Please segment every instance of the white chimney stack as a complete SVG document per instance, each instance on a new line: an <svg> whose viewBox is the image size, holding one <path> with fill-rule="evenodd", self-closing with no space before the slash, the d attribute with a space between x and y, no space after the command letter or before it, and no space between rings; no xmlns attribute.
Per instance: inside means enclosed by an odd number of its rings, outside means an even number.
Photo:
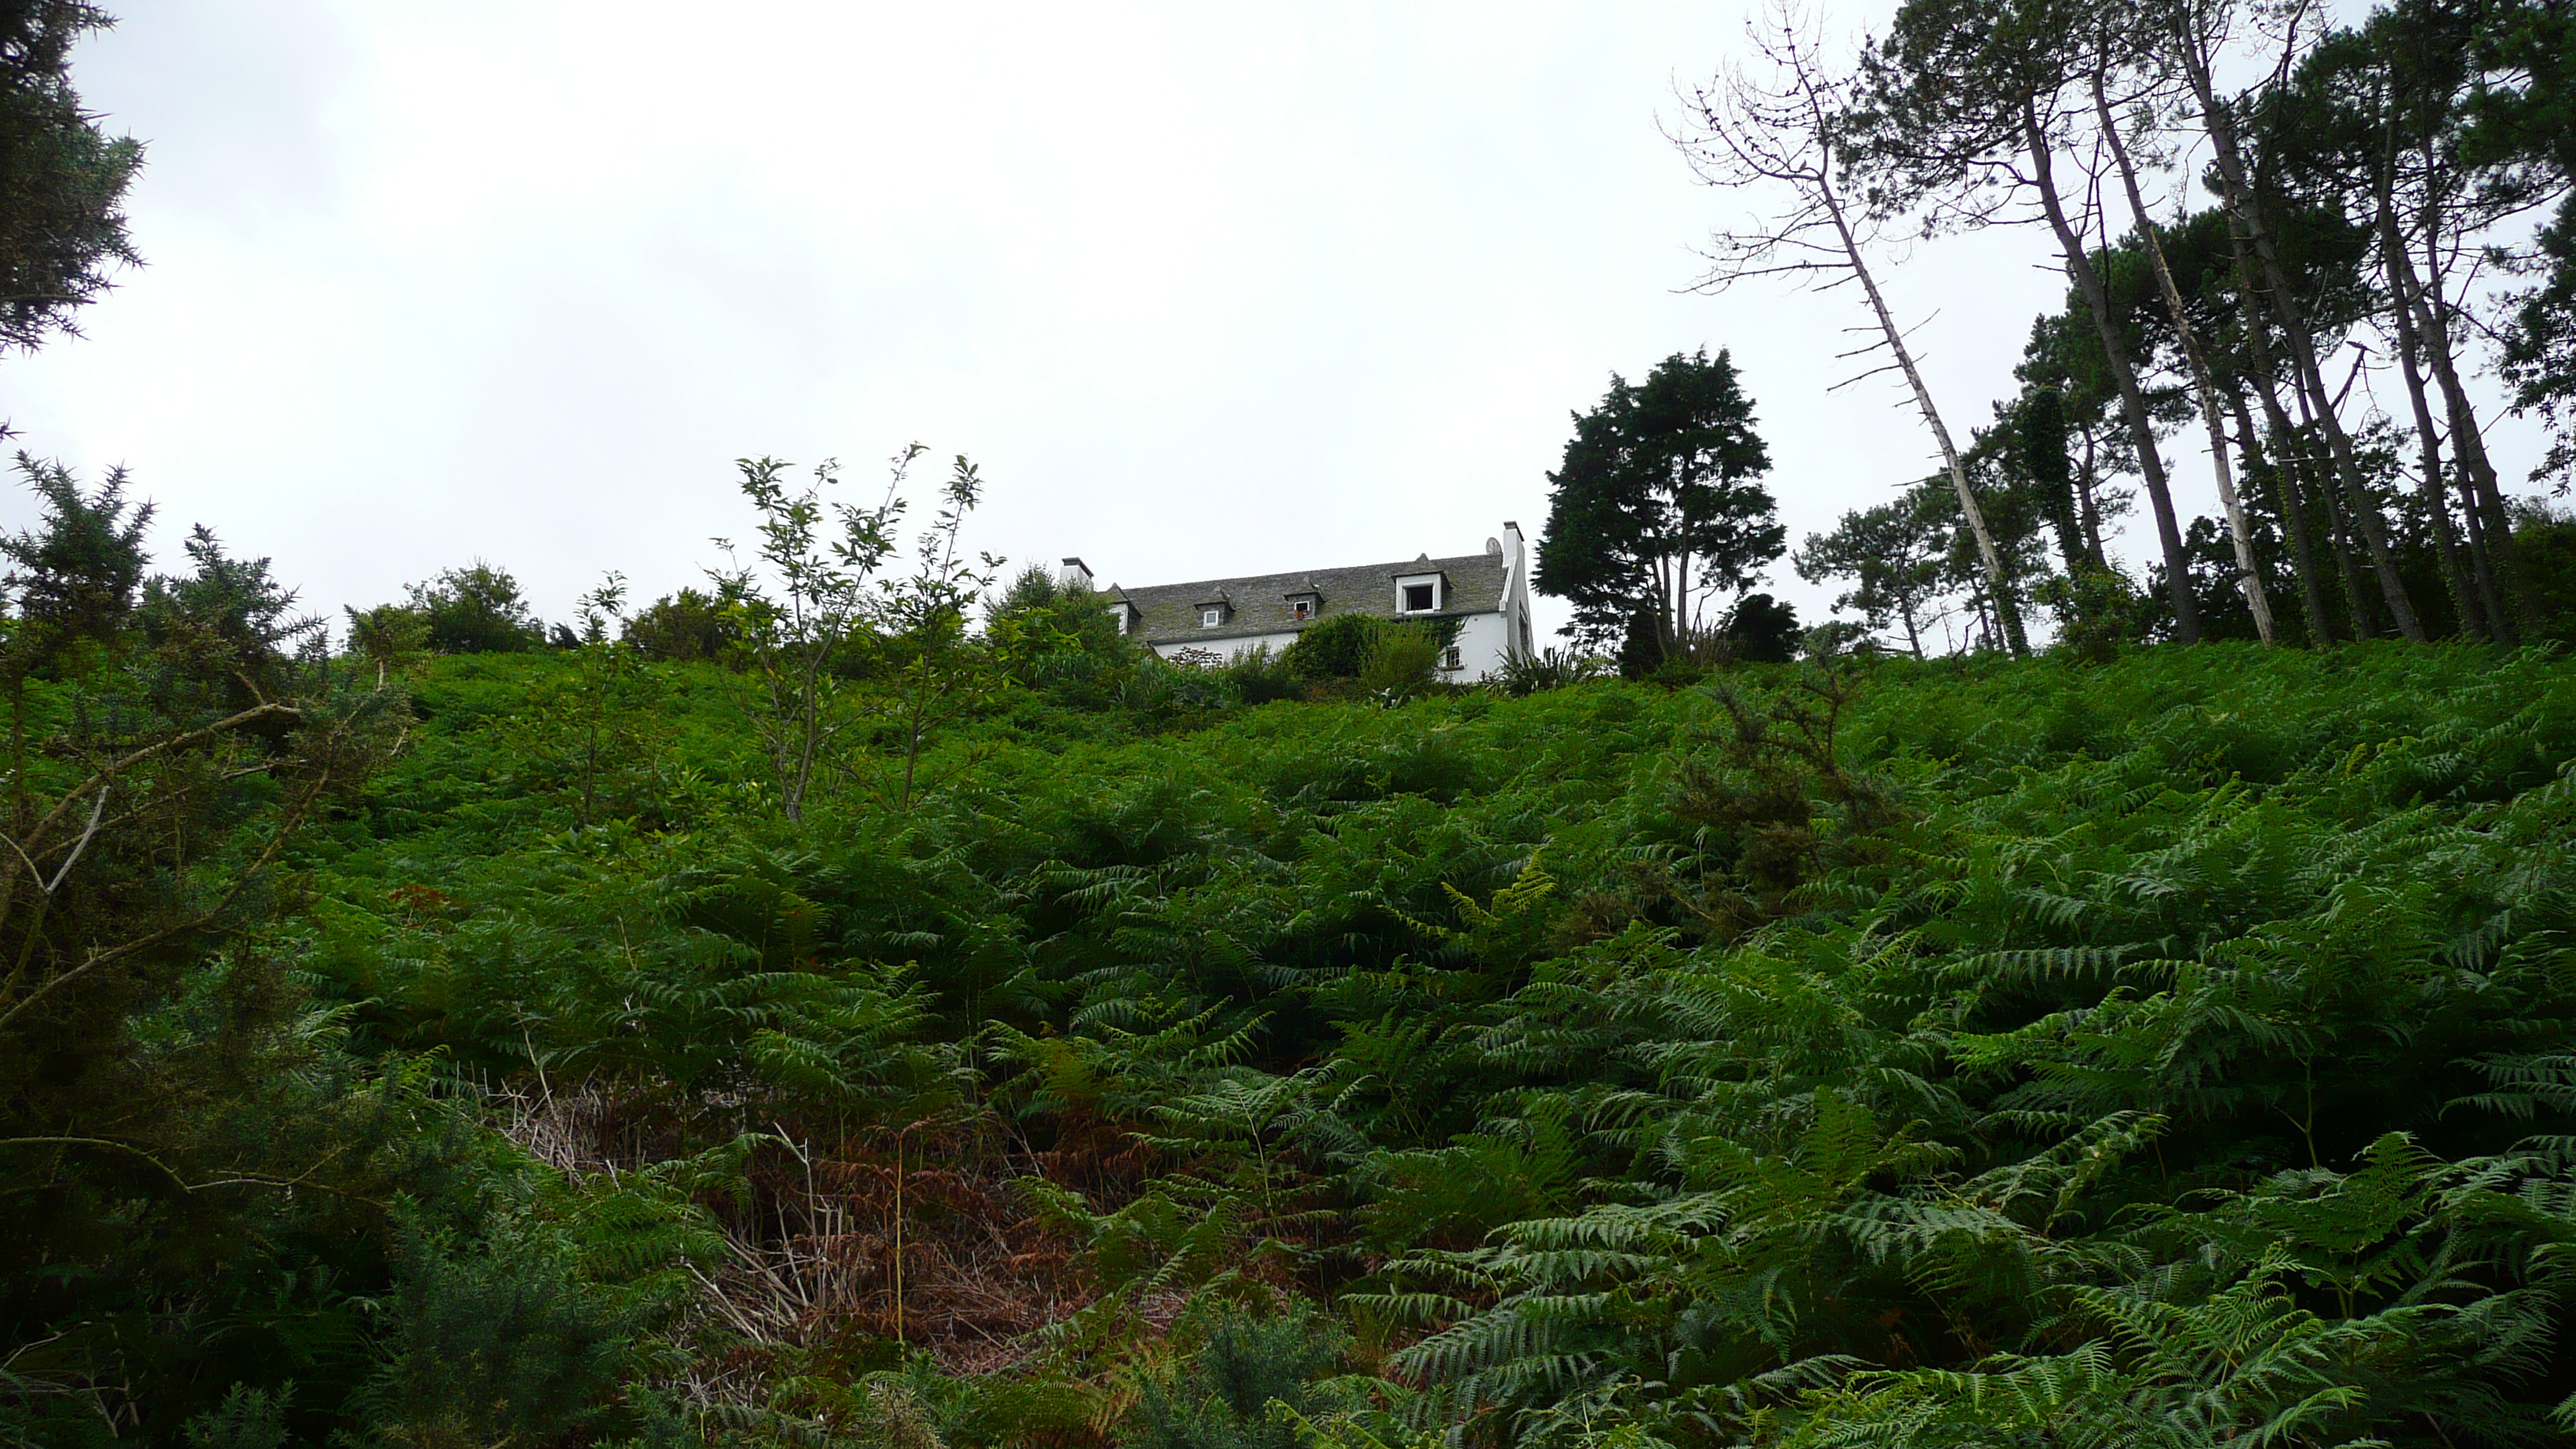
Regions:
<svg viewBox="0 0 2576 1449"><path fill-rule="evenodd" d="M1067 557L1062 560L1062 566L1059 578L1059 587L1068 590L1092 591L1095 587L1092 573L1079 557Z"/></svg>

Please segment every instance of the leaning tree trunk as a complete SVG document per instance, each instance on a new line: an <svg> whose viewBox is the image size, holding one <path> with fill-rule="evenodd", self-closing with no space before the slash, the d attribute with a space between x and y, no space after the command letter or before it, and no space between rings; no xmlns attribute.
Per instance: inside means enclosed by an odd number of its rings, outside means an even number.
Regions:
<svg viewBox="0 0 2576 1449"><path fill-rule="evenodd" d="M2329 463L2317 457L2311 449L2303 447L2289 453L2304 477L2315 481L2315 495L2325 503L2327 537L2337 564L2338 574L2347 609L2350 632L2357 642L2376 638L2378 632L2369 608L2369 593L2350 544L2349 504L2342 493L2316 474L2332 472ZM2299 437L2304 438L2316 428L2309 396L2304 389L2295 394L2302 416Z"/></svg>
<svg viewBox="0 0 2576 1449"><path fill-rule="evenodd" d="M2189 37L2182 37L2183 65L2212 143L2222 202L2244 228L2290 352L2294 378L2324 433L2349 514L2367 546L2383 599L2401 636L2422 643L2425 636L2406 593L2382 519L2367 494L2356 455L2334 409L2315 349L2313 333L2292 287L2245 167L2232 120L2216 95L2205 57Z"/></svg>
<svg viewBox="0 0 2576 1449"><path fill-rule="evenodd" d="M2230 389L2229 398L2251 475L2260 474L2269 478L2288 541L2310 648L2323 648L2333 643L2314 557L2314 542L2296 477L2287 471L2277 455L2267 456L2258 439L2258 433L2241 390ZM2290 435L2276 399L2265 392L2266 416L2273 421L2272 438L2286 440Z"/></svg>
<svg viewBox="0 0 2576 1449"><path fill-rule="evenodd" d="M2263 644L2276 644L2274 623L2244 510L2235 485L2214 381L2152 221L2145 207L2135 171L2108 104L2101 71L2092 76L2092 91L2098 116L2176 333L2179 346L2189 366L2210 446L2216 487L2223 505L2239 570L2239 583Z"/></svg>
<svg viewBox="0 0 2576 1449"><path fill-rule="evenodd" d="M2449 325L2450 308L2442 293L2436 219L2428 215L2425 230L2428 281L2415 281L2411 262L2402 262L2414 301L2419 337L2445 399L2455 461L2494 570L2502 575L2500 590L2526 618L2538 618L2536 595L2519 553L2493 467L2485 451L2477 416L2459 377L2454 358ZM2499 638L2517 643L2519 631L2508 608L2498 610Z"/></svg>
<svg viewBox="0 0 2576 1449"><path fill-rule="evenodd" d="M2299 476L2290 467L2290 454L2296 435L2281 402L2264 322L2256 306L2253 266L2242 229L2228 212L2227 229L2238 286L2239 320L2252 370L2252 381L2263 404L2268 437L2272 440L2271 464L2279 491L2285 525L2293 537L2293 561L2298 572L2302 609L2309 629L2311 647L2324 647L2335 642L2324 606L2323 587L2314 555L2313 535L2307 520ZM2236 399L2245 436L2250 444L2253 436L2250 419L2243 418L2242 397Z"/></svg>
<svg viewBox="0 0 2576 1449"><path fill-rule="evenodd" d="M2200 643L2201 627L2182 538L2144 396L2099 275L2069 221L2053 181L2051 146L2038 121L2035 98L2022 98L2023 138L2034 169L2036 186L2047 217L2065 254L2067 271L2074 278L2095 321L2148 491L2166 568L2168 597L2175 615L2177 639L2186 644Z"/></svg>
<svg viewBox="0 0 2576 1449"><path fill-rule="evenodd" d="M2420 347L2406 271L2405 248L2395 214L2395 147L2392 140L2380 179L2379 226L2383 264L2397 336L2401 373L2416 424L2422 475L2421 494L2447 588L2464 635L2492 635L2472 585L2462 567L2445 498L2439 443L2418 362Z"/></svg>
<svg viewBox="0 0 2576 1449"><path fill-rule="evenodd" d="M1829 185L1819 185L1818 192L1855 277L1860 282L1886 342L1907 381L1921 415L1937 441L1965 519L1971 531L2003 625L2006 645L2014 656L2026 656L2029 651L2023 623L1997 547L1952 438L1935 405L1843 213L1840 202Z"/></svg>

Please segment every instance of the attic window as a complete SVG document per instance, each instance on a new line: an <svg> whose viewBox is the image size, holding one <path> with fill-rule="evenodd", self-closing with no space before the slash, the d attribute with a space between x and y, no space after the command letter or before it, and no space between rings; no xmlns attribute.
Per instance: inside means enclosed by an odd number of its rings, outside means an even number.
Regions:
<svg viewBox="0 0 2576 1449"><path fill-rule="evenodd" d="M1436 584L1431 582L1409 583L1402 586L1402 608L1404 612L1429 612L1436 609Z"/></svg>
<svg viewBox="0 0 2576 1449"><path fill-rule="evenodd" d="M1221 607L1215 606L1207 606L1202 609L1201 614L1202 627L1218 627L1223 621L1223 611Z"/></svg>
<svg viewBox="0 0 2576 1449"><path fill-rule="evenodd" d="M1303 621L1313 618L1315 610L1313 600L1309 598L1297 598L1289 602L1289 612L1292 620Z"/></svg>

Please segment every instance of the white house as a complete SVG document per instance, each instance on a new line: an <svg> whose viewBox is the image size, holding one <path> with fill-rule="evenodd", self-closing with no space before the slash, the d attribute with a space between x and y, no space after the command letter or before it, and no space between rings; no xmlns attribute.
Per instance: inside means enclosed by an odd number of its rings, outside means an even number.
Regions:
<svg viewBox="0 0 2576 1449"><path fill-rule="evenodd" d="M1442 677L1457 683L1482 680L1498 672L1508 657L1533 653L1528 586L1528 552L1517 523L1505 522L1500 538L1489 538L1482 553L1434 559L1425 554L1411 561L1134 588L1111 585L1100 591L1123 632L1140 639L1165 658L1222 662L1266 644L1274 654L1284 650L1308 624L1341 614L1366 614L1386 619L1457 620L1457 630L1441 664ZM1097 589L1090 569L1078 558L1066 558L1060 581L1067 586Z"/></svg>

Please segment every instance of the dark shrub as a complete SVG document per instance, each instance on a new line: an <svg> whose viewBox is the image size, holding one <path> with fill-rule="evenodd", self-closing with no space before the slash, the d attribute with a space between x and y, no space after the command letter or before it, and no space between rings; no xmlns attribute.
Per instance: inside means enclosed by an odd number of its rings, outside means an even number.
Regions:
<svg viewBox="0 0 2576 1449"><path fill-rule="evenodd" d="M410 606L425 619L429 647L445 654L519 652L537 647L545 640L545 631L528 606L514 577L479 560L463 568L446 570L430 583L410 585Z"/></svg>

